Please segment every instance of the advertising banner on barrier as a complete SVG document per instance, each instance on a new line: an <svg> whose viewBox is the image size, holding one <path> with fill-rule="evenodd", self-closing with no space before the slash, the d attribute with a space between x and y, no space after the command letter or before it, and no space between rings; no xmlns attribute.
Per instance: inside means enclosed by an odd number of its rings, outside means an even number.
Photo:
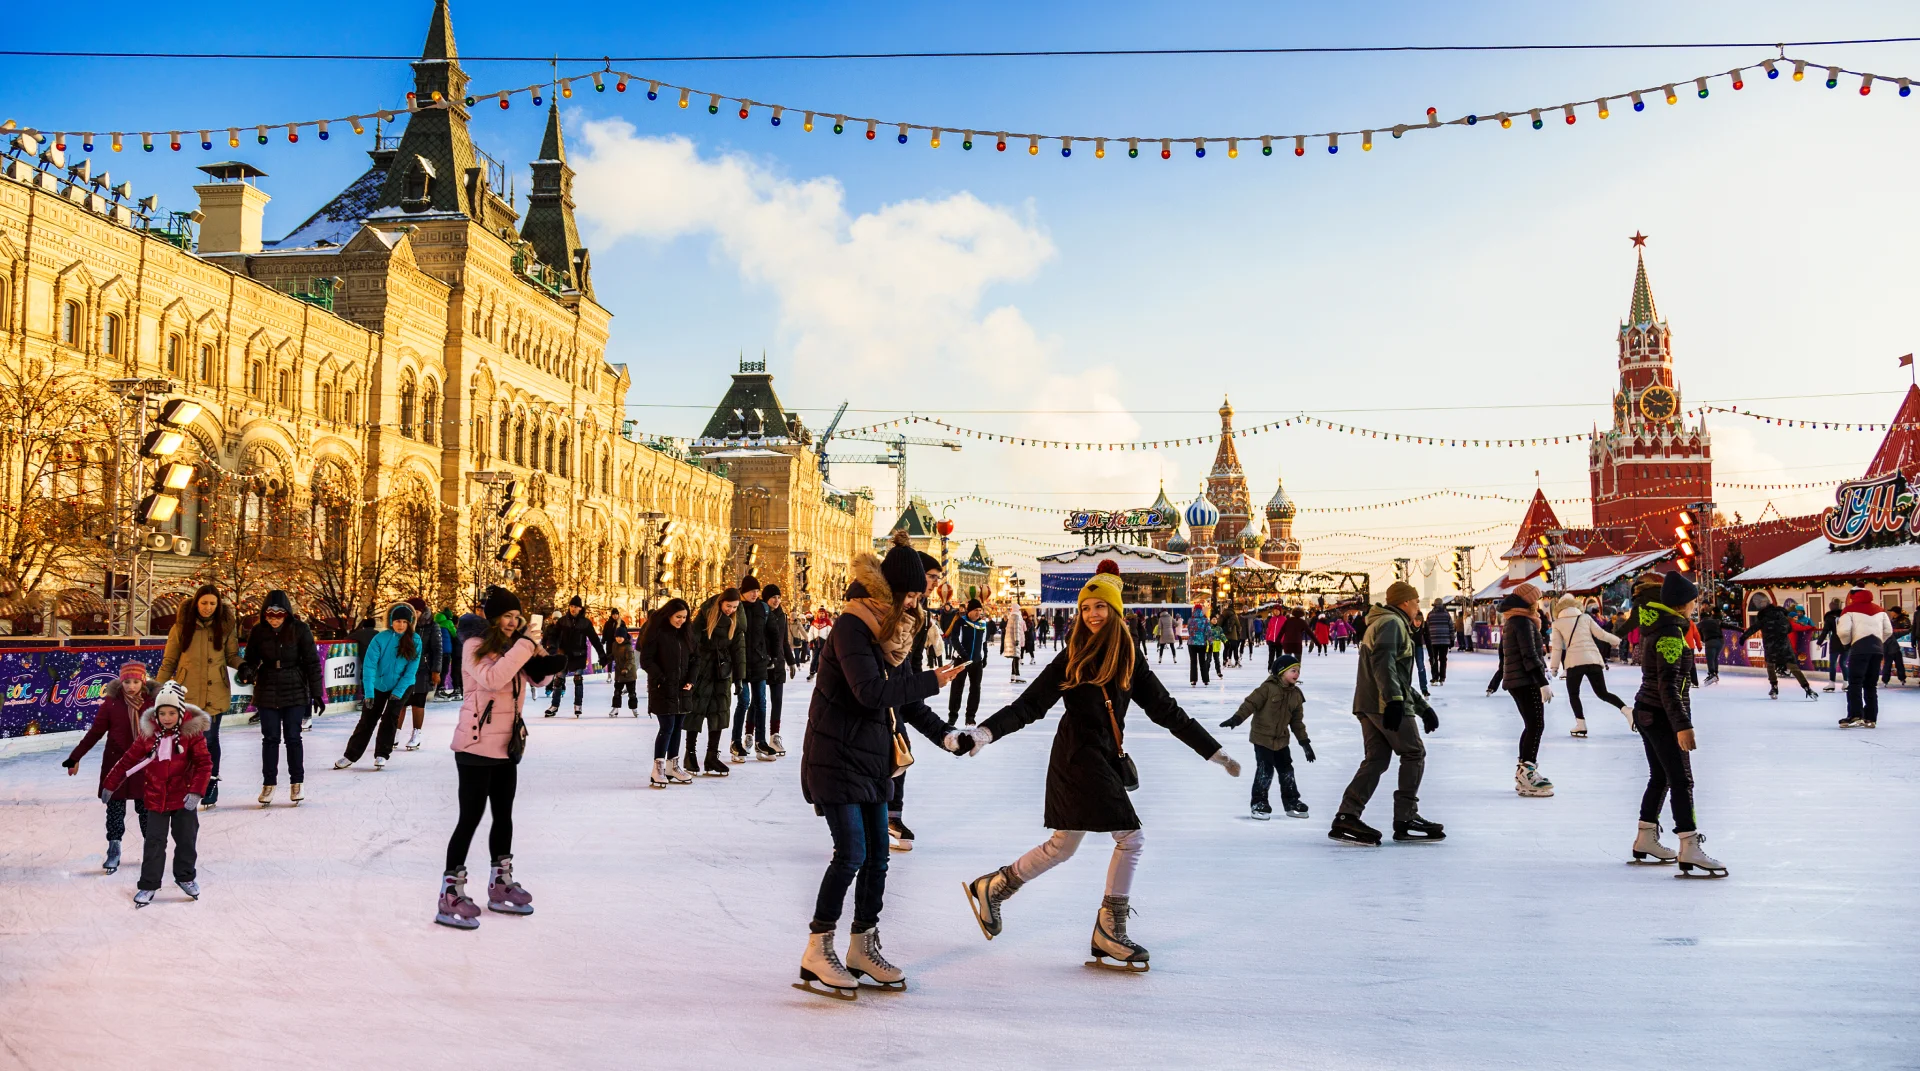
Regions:
<svg viewBox="0 0 1920 1071"><path fill-rule="evenodd" d="M104 688L130 659L146 663L150 676L157 676L163 653L161 647L117 647L0 649L0 739L83 729L89 725ZM356 649L351 641L315 644L322 664L329 713L353 709L359 704ZM235 685L231 712L244 713L251 709L251 688Z"/></svg>

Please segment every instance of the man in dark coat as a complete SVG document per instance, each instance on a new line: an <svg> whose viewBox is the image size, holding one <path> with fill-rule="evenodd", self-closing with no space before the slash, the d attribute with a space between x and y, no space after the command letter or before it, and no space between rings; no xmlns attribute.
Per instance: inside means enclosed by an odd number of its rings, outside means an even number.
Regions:
<svg viewBox="0 0 1920 1071"><path fill-rule="evenodd" d="M1418 815L1418 792L1424 771L1425 750L1420 729L1432 734L1439 727L1438 717L1413 685L1413 615L1418 611L1418 594L1411 584L1399 580L1387 588L1387 604L1370 608L1360 644L1353 713L1360 722L1365 757L1345 792L1328 837L1332 839L1377 846L1382 835L1359 820L1393 755L1399 755L1399 784L1395 796L1394 836L1396 840L1443 839L1443 827Z"/></svg>
<svg viewBox="0 0 1920 1071"><path fill-rule="evenodd" d="M1432 667L1432 685L1439 686L1445 684L1447 669L1447 655L1455 640L1455 629L1452 616L1446 607L1443 599L1435 598L1425 622L1427 648Z"/></svg>
<svg viewBox="0 0 1920 1071"><path fill-rule="evenodd" d="M788 617L782 604L783 598L779 585L769 584L762 589L762 602L765 607L764 639L769 658L767 681L767 712L764 729L755 750L771 750L776 757L786 754L780 738L784 685L790 674L793 659Z"/></svg>
<svg viewBox="0 0 1920 1071"><path fill-rule="evenodd" d="M736 681L730 754L736 764L748 758L747 745L751 744L756 758L769 761L776 757L767 739L767 708L769 672L775 652L770 648L767 623L768 608L764 602L761 583L750 573L740 583L740 627L744 633L744 676Z"/></svg>
<svg viewBox="0 0 1920 1071"><path fill-rule="evenodd" d="M554 677L550 706L545 713L546 718L556 716L565 693L567 679L570 675L574 683L574 713L576 718L581 716L584 699L584 678L587 666L587 652L590 646L602 662L606 656L595 627L585 613L582 599L577 595L572 597L563 615L545 624L542 644L550 653L565 656L566 669Z"/></svg>
<svg viewBox="0 0 1920 1071"><path fill-rule="evenodd" d="M1791 675L1800 684L1807 698L1814 698L1815 694L1806 680L1792 646L1792 623L1784 610L1762 593L1754 597L1763 603L1754 616L1752 625L1741 633L1737 642L1743 643L1757 631L1761 635L1770 688L1770 698L1777 697L1779 675ZM1835 638L1829 650L1838 650L1838 642ZM1837 621L1837 613L1829 619Z"/></svg>

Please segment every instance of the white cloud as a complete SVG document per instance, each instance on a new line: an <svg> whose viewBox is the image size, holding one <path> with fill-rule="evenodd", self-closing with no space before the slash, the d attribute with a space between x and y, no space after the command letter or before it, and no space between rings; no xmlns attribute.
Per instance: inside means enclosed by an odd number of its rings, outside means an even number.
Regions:
<svg viewBox="0 0 1920 1071"><path fill-rule="evenodd" d="M627 121L583 123L576 155L578 203L596 246L631 238L658 241L709 235L745 280L770 290L791 345L795 373L782 386L796 396L855 396L856 404L924 405L928 408L1031 408L1046 404L1085 413L982 416L969 422L988 431L1064 440L1136 439L1142 429L1119 399L1119 377L1110 365L1058 370L1059 343L1040 334L1013 304L987 305L989 287L1031 279L1056 253L1048 234L1031 216L986 203L967 192L896 202L856 215L849 212L843 187L829 176L796 181L740 154L705 156L685 137L641 137ZM1139 452L1055 452L1042 456L969 440L963 456L939 466L943 488L968 482L997 497L1019 497L1016 491L1149 487L1164 465L1156 455Z"/></svg>

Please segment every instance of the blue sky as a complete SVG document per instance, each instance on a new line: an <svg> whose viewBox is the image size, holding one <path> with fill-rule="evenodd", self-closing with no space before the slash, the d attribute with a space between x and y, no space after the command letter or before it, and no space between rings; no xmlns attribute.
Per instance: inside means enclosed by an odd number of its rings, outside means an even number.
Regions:
<svg viewBox="0 0 1920 1071"><path fill-rule="evenodd" d="M1737 95L1720 79L1709 98L1579 119L1381 138L1373 151L1190 156L1006 151L912 144L736 118L580 88L566 114L600 299L617 313L612 357L635 368L634 416L647 431L693 432L740 350L768 352L785 400L817 423L845 397L863 422L911 408L990 430L1068 438L1153 438L1211 431L1224 392L1244 414L1347 410L1352 423L1440 435L1553 435L1604 422L1614 374L1612 336L1628 302L1634 231L1649 233L1648 265L1688 401L1747 399L1754 410L1827 419L1886 420L1906 379L1894 358L1917 348L1905 259L1919 236L1909 188L1920 99L1755 74ZM1639 52L623 64L639 72L762 100L942 124L1087 133L1197 134L1343 129L1584 99L1757 62L1768 49ZM462 54L660 54L881 50L1823 39L1920 33L1912 7L1894 4L1490 5L1057 4L889 5L575 5L544 23L524 5L455 3ZM12 60L4 116L55 128L172 128L324 117L398 105L411 81L405 64ZM1582 446L1461 453L1291 430L1238 443L1258 501L1280 471L1305 506L1374 502L1444 486L1528 494L1539 477L1556 497L1585 493ZM314 15L254 6L207 24L199 6L150 4L142 26L193 26L186 34L71 21L34 6L15 16L15 47L417 53L431 7L345 2ZM959 455L916 454L912 483L933 498L966 491L1045 505L1145 503L1159 475L1188 498L1212 448L1094 457L971 444ZM98 163L173 206L190 207L194 164L235 154L269 171L269 233L283 233L366 166L363 147L339 131L331 141L108 156ZM1874 436L1779 429L1715 419L1717 473L1728 482L1790 482L1854 474L1866 465ZM1392 557L1344 531L1495 544L1508 534L1454 535L1518 517L1516 506L1441 502L1365 514L1301 517L1319 561ZM478 110L475 138L521 177L539 139L540 115L521 97L511 111ZM1920 46L1798 48L1814 60L1920 78ZM961 533L1050 535L1054 518L959 506ZM1719 501L1751 518L1770 497L1791 513L1817 508L1823 493L1721 492ZM467 63L478 89L544 78L545 64ZM847 468L839 478L891 500L889 472Z"/></svg>

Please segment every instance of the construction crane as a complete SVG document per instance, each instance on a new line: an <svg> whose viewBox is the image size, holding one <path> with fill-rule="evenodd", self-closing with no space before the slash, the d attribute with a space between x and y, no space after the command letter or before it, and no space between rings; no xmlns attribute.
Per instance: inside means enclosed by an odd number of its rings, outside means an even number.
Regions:
<svg viewBox="0 0 1920 1071"><path fill-rule="evenodd" d="M848 440L885 443L888 451L886 455L860 456L831 456L821 453L822 466L829 464L875 464L894 468L897 476L897 516L905 512L909 504L905 448L910 445L935 446L959 452L963 445L957 440L907 436L902 434L886 437L876 435L846 434L838 437Z"/></svg>
<svg viewBox="0 0 1920 1071"><path fill-rule="evenodd" d="M829 443L834 436L837 427L850 403L844 399L824 431L816 437L814 445L818 468L823 480L829 482L829 461L827 453Z"/></svg>

